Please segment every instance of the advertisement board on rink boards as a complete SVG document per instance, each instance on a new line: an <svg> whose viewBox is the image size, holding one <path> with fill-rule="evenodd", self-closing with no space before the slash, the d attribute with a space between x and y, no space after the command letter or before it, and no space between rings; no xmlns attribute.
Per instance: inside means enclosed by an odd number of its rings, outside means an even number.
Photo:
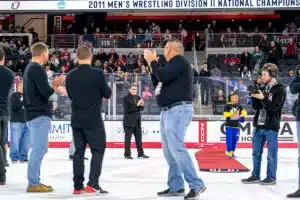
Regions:
<svg viewBox="0 0 300 200"><path fill-rule="evenodd" d="M72 140L72 132L71 125L69 121L52 121L52 125L51 130L49 136L49 142L68 142ZM143 142L160 142L161 140L160 129L160 125L159 121L142 121L142 126ZM124 132L123 128L122 121L104 121L107 138L107 142L124 142ZM185 142L189 142L198 143L199 139L198 135L199 133L198 129L199 125L198 126L198 121L193 121L188 127L185 139ZM132 137L132 142L134 142L134 137Z"/></svg>

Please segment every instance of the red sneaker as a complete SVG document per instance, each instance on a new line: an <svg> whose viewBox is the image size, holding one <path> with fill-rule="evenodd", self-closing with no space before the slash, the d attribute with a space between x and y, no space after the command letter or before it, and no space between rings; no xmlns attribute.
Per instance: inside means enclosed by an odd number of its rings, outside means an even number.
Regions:
<svg viewBox="0 0 300 200"><path fill-rule="evenodd" d="M92 187L87 185L86 189L85 187L85 192L88 193L95 193L98 191L96 189Z"/></svg>
<svg viewBox="0 0 300 200"><path fill-rule="evenodd" d="M75 195L79 195L85 193L86 193L85 188L83 188L79 190L75 189L74 188L73 194Z"/></svg>

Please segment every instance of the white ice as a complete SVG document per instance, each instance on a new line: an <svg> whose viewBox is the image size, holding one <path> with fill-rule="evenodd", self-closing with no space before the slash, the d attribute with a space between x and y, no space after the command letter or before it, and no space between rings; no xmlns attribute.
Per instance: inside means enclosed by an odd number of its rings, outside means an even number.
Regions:
<svg viewBox="0 0 300 200"><path fill-rule="evenodd" d="M176 200L183 199L182 197L168 198L157 197L156 192L166 189L167 171L167 165L163 157L162 149L146 149L145 151L151 158L147 160L133 159L135 160L125 160L123 157L123 149L108 149L106 152L103 171L101 176L100 185L111 193L107 196L76 196L72 195L73 186L72 177L72 162L68 160L68 149L49 149L42 165L42 183L52 185L56 192L48 194L27 194L25 191L27 184L26 174L27 168L26 164L11 164L8 169L7 178L7 185L0 187L0 200L44 200L51 199L55 200L66 199L73 199L92 200L96 199L113 200L155 200L172 199ZM206 192L201 199L216 200L264 200L268 199L277 200L284 200L287 193L294 192L297 188L297 179L298 175L297 160L297 149L280 149L279 153L278 176L277 185L273 186L247 185L243 185L240 180L249 176L251 173L238 173L226 174L202 172L198 170L201 178L205 181L207 188ZM238 160L251 169L252 168L251 153L251 149L239 149L237 152ZM262 177L265 178L266 168L266 155L264 155L264 160L262 166ZM86 161L86 181L88 176L90 161ZM194 155L197 150L189 150L191 155L195 161L195 165L198 169ZM136 156L136 151L132 148L133 156ZM90 153L87 149L87 155L90 159ZM185 189L189 190L187 184Z"/></svg>

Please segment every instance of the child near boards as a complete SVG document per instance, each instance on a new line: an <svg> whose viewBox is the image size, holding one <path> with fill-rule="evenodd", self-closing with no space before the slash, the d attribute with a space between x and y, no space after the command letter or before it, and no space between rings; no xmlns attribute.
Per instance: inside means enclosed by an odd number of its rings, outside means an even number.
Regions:
<svg viewBox="0 0 300 200"><path fill-rule="evenodd" d="M226 129L226 145L227 149L228 157L231 158L235 157L235 154L234 154L239 137L239 124L243 122L244 122L244 118L247 114L246 110L240 105L238 104L239 102L238 95L234 93L228 96L228 103L224 108L224 112L223 114L226 119L225 125Z"/></svg>

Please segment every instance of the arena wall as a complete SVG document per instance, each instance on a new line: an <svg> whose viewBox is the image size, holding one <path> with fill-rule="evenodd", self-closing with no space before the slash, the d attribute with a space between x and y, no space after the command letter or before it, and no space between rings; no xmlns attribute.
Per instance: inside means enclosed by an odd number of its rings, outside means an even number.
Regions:
<svg viewBox="0 0 300 200"><path fill-rule="evenodd" d="M224 147L225 141L224 121L222 120L216 121L194 120L189 126L186 134L185 143L188 148L200 148L206 145L212 145L222 147ZM72 131L70 121L52 121L52 127L49 136L49 148L68 148L72 137ZM159 121L143 121L142 124L143 142L144 148L161 148L159 125ZM287 120L289 121L281 121L281 128L279 132L279 148L297 148L296 121ZM122 121L105 121L105 126L107 137L107 148L123 148L124 132L123 130ZM254 130L252 125L252 121L249 120L241 125L240 140L238 144L238 148L251 148L252 134ZM131 141L134 148L134 136Z"/></svg>

